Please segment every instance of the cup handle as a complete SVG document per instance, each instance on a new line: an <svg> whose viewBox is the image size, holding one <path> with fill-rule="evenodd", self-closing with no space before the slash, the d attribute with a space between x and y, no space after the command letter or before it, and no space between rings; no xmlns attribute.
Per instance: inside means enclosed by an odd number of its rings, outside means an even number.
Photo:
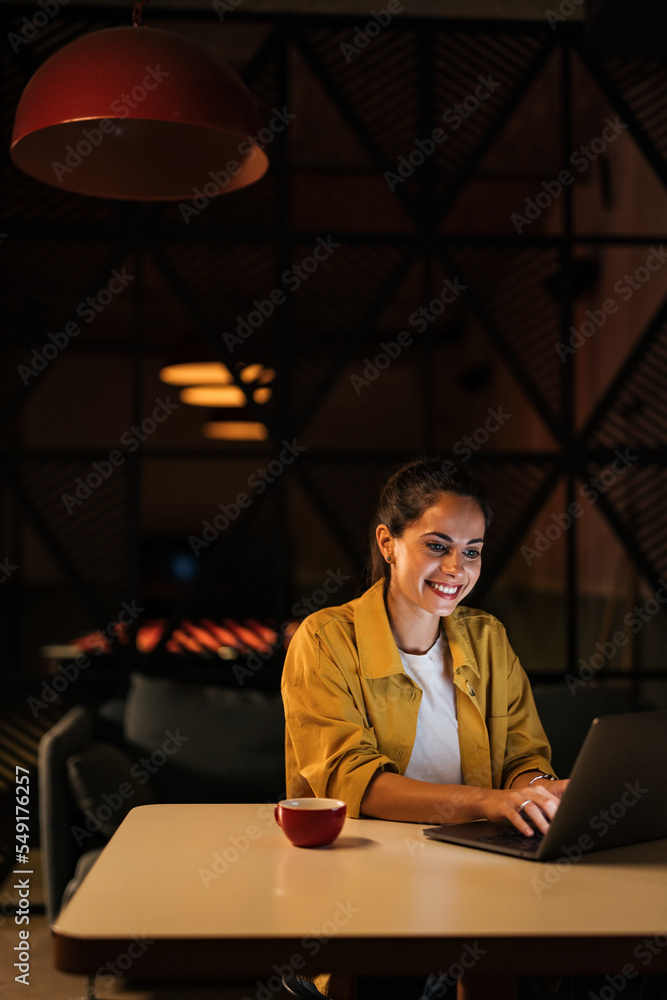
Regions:
<svg viewBox="0 0 667 1000"><path fill-rule="evenodd" d="M280 814L279 807L277 804L274 808L274 817L279 826L282 828L282 824L280 818Z"/></svg>

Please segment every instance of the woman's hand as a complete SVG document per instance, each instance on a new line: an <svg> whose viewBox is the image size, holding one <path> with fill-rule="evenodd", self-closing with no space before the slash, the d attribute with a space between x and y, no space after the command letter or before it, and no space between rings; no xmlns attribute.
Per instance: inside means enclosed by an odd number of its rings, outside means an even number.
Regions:
<svg viewBox="0 0 667 1000"><path fill-rule="evenodd" d="M521 784L505 790L487 789L472 785L448 785L424 782L388 771L378 772L369 785L361 804L361 815L383 819L423 823L433 825L444 823L463 823L486 818L497 822L509 822L526 835L532 835L533 829L525 819L531 820L541 831L546 831L568 783L567 779L558 781L541 780L527 788L527 783L533 776L530 772L519 777Z"/></svg>
<svg viewBox="0 0 667 1000"><path fill-rule="evenodd" d="M557 781L542 781L534 783L531 787L522 787L504 790L485 790L482 796L480 817L496 822L511 822L523 835L532 836L534 831L528 820L544 834L548 830L549 824L555 815L569 779L564 779Z"/></svg>
<svg viewBox="0 0 667 1000"><path fill-rule="evenodd" d="M569 783L569 778L549 782L545 782L547 785L547 790L549 791L559 799L561 799Z"/></svg>

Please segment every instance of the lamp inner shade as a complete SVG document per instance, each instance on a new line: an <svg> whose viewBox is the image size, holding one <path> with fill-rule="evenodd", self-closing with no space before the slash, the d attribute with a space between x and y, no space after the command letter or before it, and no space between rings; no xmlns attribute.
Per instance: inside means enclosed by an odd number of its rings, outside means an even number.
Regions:
<svg viewBox="0 0 667 1000"><path fill-rule="evenodd" d="M237 151L239 140L221 133L212 136L210 130L198 126L151 121L126 120L114 122L111 133L102 133L98 119L84 122L64 123L27 135L12 152L13 161L27 174L42 182L85 195L131 200L160 200L209 198L247 186L260 178L266 170L264 153L252 148L241 164ZM238 172L232 176L228 169L230 162Z"/></svg>
<svg viewBox="0 0 667 1000"><path fill-rule="evenodd" d="M260 125L254 100L239 76L209 50L171 32L147 28L123 27L94 32L74 41L50 57L30 79L19 102L11 144L11 158L27 174L47 184L86 195L133 200L161 200L206 198L243 188L265 174L269 161L255 139Z"/></svg>

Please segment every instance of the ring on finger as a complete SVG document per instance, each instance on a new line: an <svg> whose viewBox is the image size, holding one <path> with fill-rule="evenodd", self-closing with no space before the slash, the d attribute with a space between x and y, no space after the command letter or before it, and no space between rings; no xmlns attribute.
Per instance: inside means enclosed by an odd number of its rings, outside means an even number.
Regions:
<svg viewBox="0 0 667 1000"><path fill-rule="evenodd" d="M521 812L525 809L527 805L531 804L532 800L528 799L527 798L520 806L518 811Z"/></svg>

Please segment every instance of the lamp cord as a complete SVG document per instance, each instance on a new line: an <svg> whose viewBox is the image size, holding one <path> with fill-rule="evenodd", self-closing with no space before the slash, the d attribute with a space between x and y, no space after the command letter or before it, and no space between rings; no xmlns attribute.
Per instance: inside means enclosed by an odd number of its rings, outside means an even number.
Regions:
<svg viewBox="0 0 667 1000"><path fill-rule="evenodd" d="M138 2L134 5L132 13L132 22L134 27L140 27L145 26L143 19L143 9L147 0L138 0Z"/></svg>

